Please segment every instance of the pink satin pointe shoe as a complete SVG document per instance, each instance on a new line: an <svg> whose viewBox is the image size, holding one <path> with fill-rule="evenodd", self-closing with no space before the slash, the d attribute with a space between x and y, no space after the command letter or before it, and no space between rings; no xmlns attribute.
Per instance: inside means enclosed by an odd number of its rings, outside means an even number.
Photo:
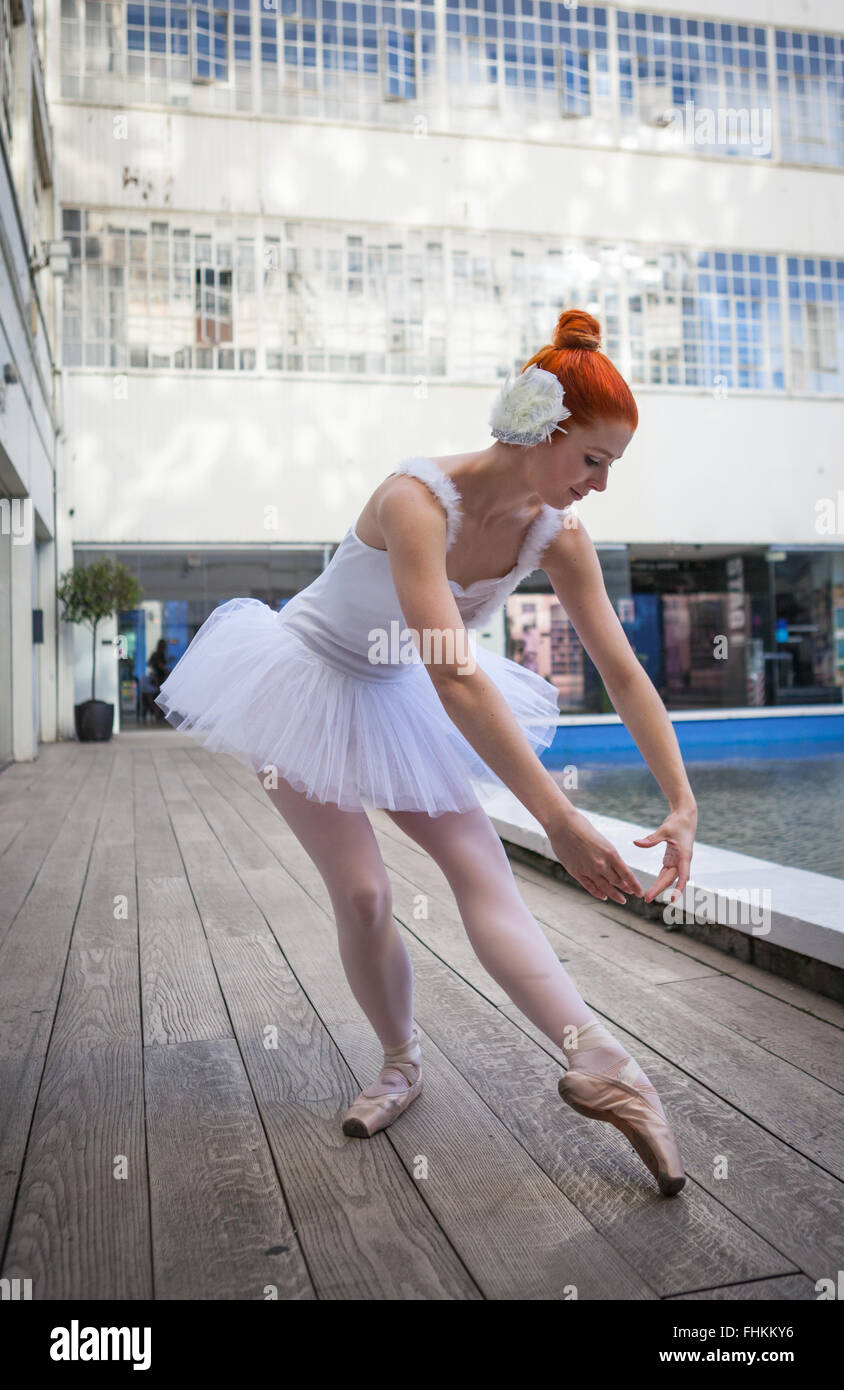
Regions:
<svg viewBox="0 0 844 1390"><path fill-rule="evenodd" d="M398 1047L384 1052L384 1063L377 1079L362 1091L347 1111L342 1124L343 1133L351 1137L370 1137L393 1122L422 1091L421 1054L418 1031L415 1026L411 1038Z"/></svg>
<svg viewBox="0 0 844 1390"><path fill-rule="evenodd" d="M600 1023L593 1022L578 1028L572 1042L564 1041L561 1047L567 1058L567 1068L558 1083L559 1093L569 1106L582 1115L611 1123L623 1133L655 1178L663 1195L675 1195L682 1189L686 1180L677 1142L668 1122L646 1094L658 1095L653 1086L633 1083L639 1067L631 1056L601 1073L570 1065L570 1054L600 1047L619 1046L617 1039Z"/></svg>

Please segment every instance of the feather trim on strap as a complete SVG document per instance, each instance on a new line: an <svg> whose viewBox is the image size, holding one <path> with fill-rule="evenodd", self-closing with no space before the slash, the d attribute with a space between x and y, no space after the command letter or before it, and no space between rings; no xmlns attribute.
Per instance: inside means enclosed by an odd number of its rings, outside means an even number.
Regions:
<svg viewBox="0 0 844 1390"><path fill-rule="evenodd" d="M425 483L438 499L447 513L447 550L453 546L459 532L462 519L460 503L460 495L455 484L432 460L421 456L404 459L394 470L396 474L407 474L416 477Z"/></svg>
<svg viewBox="0 0 844 1390"><path fill-rule="evenodd" d="M537 517L526 538L517 565L510 575L503 577L491 594L482 598L478 606L468 612L464 619L468 626L483 628L520 582L539 567L543 554L563 524L570 507L559 510L547 507Z"/></svg>
<svg viewBox="0 0 844 1390"><path fill-rule="evenodd" d="M557 534L564 522L565 515L570 510L570 506L559 510L547 507L540 513L526 538L519 560L514 582L518 583L539 567L541 558L545 550Z"/></svg>

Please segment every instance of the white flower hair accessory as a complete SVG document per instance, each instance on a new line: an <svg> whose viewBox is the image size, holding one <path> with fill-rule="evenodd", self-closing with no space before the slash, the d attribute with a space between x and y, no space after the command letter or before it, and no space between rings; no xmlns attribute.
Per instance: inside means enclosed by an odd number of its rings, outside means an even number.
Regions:
<svg viewBox="0 0 844 1390"><path fill-rule="evenodd" d="M563 404L564 394L563 387L556 375L533 364L513 379L510 372L494 402L489 417L492 434L503 442L534 446L544 440L549 441L554 430L559 429L567 433L557 422L571 416L571 411Z"/></svg>

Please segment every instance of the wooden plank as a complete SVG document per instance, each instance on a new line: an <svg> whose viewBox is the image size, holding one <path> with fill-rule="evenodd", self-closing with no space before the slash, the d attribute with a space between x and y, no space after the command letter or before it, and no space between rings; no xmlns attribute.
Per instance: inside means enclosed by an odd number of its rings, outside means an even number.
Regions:
<svg viewBox="0 0 844 1390"><path fill-rule="evenodd" d="M808 1270L810 1278L820 1277L841 1265L841 1185L757 1125L749 1127L745 1116L707 1091L707 1077L701 1087L692 1083L707 1103L699 1135L703 1159L696 1181L709 1187L722 1203L736 1208L738 1215L781 1251L783 1257ZM239 784L243 798L237 801L227 789L224 793L262 837L283 856L287 828L270 806L257 781L232 759L213 758L203 750L190 755L221 788ZM656 1069L666 1064L631 1035L623 1032L612 1017L605 1015L608 1023L655 1079L675 1124L676 1105L672 1095L677 1068L667 1065L665 1079ZM296 864L296 878L320 901L321 880L305 857ZM729 1179L716 1182L711 1175L713 1157L725 1151L730 1161ZM572 891L554 884L564 908ZM472 990L484 992L480 969L472 981ZM709 960L721 954L703 946ZM689 1083L681 1076L675 1080L684 1089ZM681 1132L684 1154L689 1149ZM564 947L552 936L559 951ZM697 951L701 943L689 943ZM594 1008L597 1001L586 995ZM775 981L777 988L788 982Z"/></svg>
<svg viewBox="0 0 844 1390"><path fill-rule="evenodd" d="M427 1017L417 1009L425 1063L425 1092L400 1120L372 1143L384 1141L394 1147L409 1174L420 1170L424 1178L423 1196L468 1271L488 1299L557 1299L576 1288L579 1298L652 1298L653 1288L608 1241L602 1238L553 1184L450 1061L426 1029ZM308 933L298 932L280 908L272 880L254 870L243 870L245 883L262 906L281 945L361 1086L375 1074L382 1058L367 1023L349 1015L348 986L331 952L335 937L327 922L318 932L313 914L307 918Z"/></svg>
<svg viewBox="0 0 844 1390"><path fill-rule="evenodd" d="M87 775L38 872L31 890L0 945L0 1250L5 1244L18 1180L66 962L72 926L82 890L89 855L99 816L107 814L109 773L113 766L112 751L99 744L91 753L86 768Z"/></svg>
<svg viewBox="0 0 844 1390"><path fill-rule="evenodd" d="M8 763L0 772L0 817L8 805L26 799L29 794L39 792L45 782L49 782L62 773L75 761L90 751L91 745L83 744L74 739L40 744L37 759Z"/></svg>
<svg viewBox="0 0 844 1390"><path fill-rule="evenodd" d="M419 1131L416 1152L431 1153L430 1127L454 1126L459 1132L449 1135L448 1154L458 1150L460 1161L477 1164L478 1134L483 1134L482 1154L487 1155L491 1137L509 1133L515 1119L509 1103L515 1105L517 1123L525 1106L549 1152L541 1152L542 1144L529 1143L526 1123L516 1130L522 1145L545 1172L560 1165L561 1138L567 1122L555 1085L560 1069L497 1011L489 1008L474 988L470 988L408 935L417 978L416 1017L425 1029L426 1076L443 1074L446 1084L439 1087L437 1115L429 1118L421 1099L390 1132L397 1144L400 1133ZM495 1233L495 1250L486 1261L510 1270L506 1282L512 1288L513 1255L506 1241L512 1234L505 1222L517 1209L523 1223L530 1213L518 1196L514 1208L510 1204L513 1191L523 1194L520 1165L505 1180L500 1174L496 1182L472 1167L469 1187L461 1185L458 1210L448 1210L448 1228L469 1267L473 1268L470 1255L458 1242L466 1236L460 1225L470 1216L476 1225L491 1219ZM722 1214L716 1202L704 1199L700 1222L685 1247L698 1261L695 1273L701 1273L700 1245L718 1248L721 1258L706 1266L713 1280L736 1276L736 1271L770 1274L793 1267L761 1241L742 1230L738 1222ZM653 1271L653 1226L666 1220L664 1259L678 1245L677 1218L667 1219L673 1204L667 1204L638 1175L639 1159L626 1160L624 1142L613 1130L617 1149L629 1170L637 1165L633 1180L626 1179L633 1200L648 1212L640 1227L640 1254L647 1267L646 1279L651 1282L665 1277L665 1271ZM238 810L260 836L282 856L290 874L313 879L306 855L278 815L269 825L249 795L225 789L226 805ZM319 999L324 997L328 949L316 951L312 968L315 984L302 971L307 968L307 952L317 939L317 924L310 914L307 932L296 933L294 941L281 940L286 953L298 952L297 961L305 954L306 966L295 968L313 997L313 988L321 987ZM282 926L276 924L278 889L269 875L263 884L254 872L244 877L278 935ZM478 1127L476 1133L461 1143L462 1126L452 1115L452 1094L458 1090L464 1124L467 1111ZM591 1185L593 1205L608 1210L607 1194L611 1187L602 1187L581 1175L579 1197L585 1198ZM603 1297L619 1297L617 1284L603 1282ZM214 784L222 774L203 759L203 767ZM468 1055L456 1056L452 1038L460 1037ZM420 999L420 984L431 979L430 998ZM538 1296L534 1293L501 1294L484 1286L488 1296ZM571 1163L571 1144L567 1134L565 1169L578 1166ZM308 893L319 903L319 886L311 880ZM524 1095L515 1098L512 1093L515 1078L524 1090ZM730 1241L721 1239L724 1221L729 1227ZM443 1068L439 1053L445 1054L453 1065ZM493 1126L489 1112L498 1113L500 1126ZM606 1229L614 1235L615 1211ZM321 1014L328 1019L328 1004L319 1004ZM221 826L218 832L229 843L229 832ZM570 1280L578 1285L581 1297L587 1296L574 1275ZM439 1106L445 1106L445 1117L440 1120ZM500 1038L494 1038L494 1029L504 1030ZM477 1208L486 1199L483 1217ZM501 1088L509 1093L502 1104ZM339 997L344 985L335 983ZM428 1095L434 1082L425 1082ZM478 1096L485 1102L486 1109L478 1105ZM684 1286L679 1280L668 1289ZM507 1213L502 1230L502 1212ZM558 1185L562 1175L554 1173ZM457 1180L450 1174L449 1185ZM545 1238L538 1236L542 1249ZM466 1089L464 1076L471 1081ZM355 1041L360 1048L365 1039Z"/></svg>
<svg viewBox="0 0 844 1390"><path fill-rule="evenodd" d="M675 1295L671 1301L755 1301L766 1303L781 1301L816 1301L818 1296L813 1283L805 1275L787 1275L778 1278L750 1282Z"/></svg>
<svg viewBox="0 0 844 1390"><path fill-rule="evenodd" d="M603 905L554 879L538 876L531 880L535 915L545 900L553 911L558 910L560 889L568 890L566 901L566 931L582 945L628 970L633 977L659 984L682 979L707 978L717 973L714 968L673 949L673 942L670 938L665 943L636 935L614 920L596 915L595 908ZM422 886L429 882L439 894L451 898L451 891L444 877L428 855L384 814L380 812L372 818L385 859L400 854L405 875Z"/></svg>
<svg viewBox="0 0 844 1390"><path fill-rule="evenodd" d="M136 830L136 858L139 878L178 878L183 876L183 867L164 802L153 761L149 754L141 749L134 753L134 811Z"/></svg>
<svg viewBox="0 0 844 1390"><path fill-rule="evenodd" d="M646 938L670 949L675 958L682 955L689 960L709 967L717 974L728 974L737 979L746 979L759 988L844 1029L844 1006L799 984L774 975L694 938L684 936L680 933L668 933L660 922L639 917L628 909L611 902L602 903L586 895L584 890L570 889L578 900L586 903L593 914L616 921L635 937ZM220 757L219 761L231 779L235 781L255 799L266 799L251 772L235 759ZM512 864L514 876L555 891L566 886L542 870L514 858ZM406 838L384 811L373 811L370 815L374 828L418 848ZM691 964L688 969L681 966L682 976L697 977L700 973ZM594 935L594 921L589 930Z"/></svg>
<svg viewBox="0 0 844 1390"><path fill-rule="evenodd" d="M754 1161L758 1141L768 1137L754 1130L744 1135L742 1120L731 1108L709 1116L697 1106L689 1117L691 1135L684 1135L682 1111L677 1108L688 1105L688 1087L645 1046L640 1036L631 1036L619 1027L617 1009L614 1016L604 1015L609 1026L639 1060L658 1088L680 1139L688 1171L693 1171L688 1159L689 1146L694 1143L705 1156L702 1180L716 1198L729 1205L738 1217L744 1219L744 1206L725 1199L724 1183L713 1181L711 1155L721 1152L719 1136L725 1112L734 1131L730 1152L735 1157L737 1140L740 1155ZM422 934L435 953L447 960L504 1013L520 1021L522 1029L554 1054L555 1049L514 1007L504 993L479 966L462 932L456 929L449 934L448 920L460 922L450 889L439 868L409 842L407 847L414 894L421 888L438 904L435 914L423 923L412 918L410 897L404 919L417 935ZM799 1199L794 1215L800 1222L796 1252L823 1265L831 1258L841 1258L840 1183L822 1178L811 1165L805 1165L808 1171L799 1178L804 1187L807 1180L813 1193ZM782 1209L777 1199L762 1214L761 1234L774 1246L779 1246ZM775 1197L779 1190L776 1174L783 1161L775 1146L768 1158L769 1175L767 1191ZM569 900L574 891L559 884L567 928L571 914ZM579 968L576 979L588 1002L601 1014L601 1008L583 986ZM393 871L397 868L393 848L385 848L385 858ZM571 945L566 945L567 961L578 960ZM623 972L618 982L620 990L630 988ZM711 1099L706 1089L699 1093L706 1102ZM819 1216L815 1200L826 1215ZM319 894L318 884L310 890Z"/></svg>
<svg viewBox="0 0 844 1390"><path fill-rule="evenodd" d="M679 932L668 932L661 921L641 917L629 908L610 902L601 902L591 899L592 908L601 916L618 922L633 934L669 946L673 951L712 967L715 972L749 983L778 998L844 1029L844 1005L801 984L784 978L698 939ZM556 882L549 874L514 858L511 862L515 877L543 886Z"/></svg>
<svg viewBox="0 0 844 1390"><path fill-rule="evenodd" d="M682 981L667 986L668 991L706 1017L714 1019L773 1055L784 1059L839 1093L844 1092L844 1035L841 1030L751 986L727 976L715 976L706 980Z"/></svg>
<svg viewBox="0 0 844 1390"><path fill-rule="evenodd" d="M152 1293L136 953L121 947L71 950L28 1145L3 1273L7 1277L32 1278L35 1299L149 1299Z"/></svg>
<svg viewBox="0 0 844 1390"><path fill-rule="evenodd" d="M526 904L538 921L588 1003L638 1040L632 1050L646 1046L680 1065L685 1072L773 1133L787 1135L789 1144L839 1179L844 1177L844 1118L834 1091L802 1071L683 1004L662 987L639 978L635 989L630 988L628 968L619 966L595 949L580 947L589 925L584 919L589 910L576 891L561 884L556 895L527 881L521 889ZM442 922L445 909L455 916L457 908L441 885L447 881L434 864L424 874L417 854L403 850L392 838L385 847L385 860L392 867L409 870L417 887L434 889ZM457 967L482 988L489 977L470 958L470 948L456 937L461 953ZM426 936L442 927L432 921L412 925ZM764 1076L764 1086L755 1079Z"/></svg>
<svg viewBox="0 0 844 1390"><path fill-rule="evenodd" d="M144 1045L231 1038L231 1027L199 915L185 875L185 871L151 758L135 753L135 802L140 960Z"/></svg>
<svg viewBox="0 0 844 1390"><path fill-rule="evenodd" d="M344 1138L340 1117L359 1089L322 1023L211 828L169 760L166 773L158 763L163 788L191 886L211 943L212 953L245 1066L310 1274L320 1298L476 1298L480 1295L429 1212L419 1192L388 1145L359 1143ZM283 882L291 922L301 921L313 905L264 850L265 865Z"/></svg>
<svg viewBox="0 0 844 1390"><path fill-rule="evenodd" d="M392 1145L411 1173L422 1158L428 1167L422 1195L476 1283L488 1298L562 1298L566 1289L575 1285L581 1298L652 1298L653 1289L590 1225L541 1170L430 1039L425 1036L426 1092L396 1123L370 1143ZM201 765L211 787L200 803L251 894L261 908L292 967L361 1086L376 1073L381 1057L376 1037L350 995L336 946L336 929L329 914L306 897L307 915L295 921L280 900L281 860L263 870L240 864L231 846L241 839L232 823L238 814L249 825L253 856L260 839L271 849L281 841L286 872L297 879L311 860L266 797L266 811L227 777L213 758L203 758ZM190 783L199 802L202 789L196 776Z"/></svg>
<svg viewBox="0 0 844 1390"><path fill-rule="evenodd" d="M166 1047L155 1045L144 1049L145 1080L155 1292L156 1299L261 1300L307 1301L315 1297L234 1039L186 1042Z"/></svg>
<svg viewBox="0 0 844 1390"><path fill-rule="evenodd" d="M390 1143L353 1141L342 1134L342 1115L360 1089L307 994L269 932L261 936L216 936L212 946L248 1075L311 1276L320 1299L410 1300L477 1299L482 1295L425 1203L424 1184L406 1172Z"/></svg>
<svg viewBox="0 0 844 1390"><path fill-rule="evenodd" d="M611 970L603 960L566 943L567 965L588 1003L639 1061L658 1089L681 1146L688 1175L786 1257L816 1279L839 1265L844 1257L844 1189L839 1181L793 1150L794 1132L785 1106L778 1127L754 1124L740 1106L720 1100L714 1082L725 1071L733 1086L743 1089L742 1099L768 1087L769 1058L751 1044L732 1039L717 1023L711 1028L694 1015L688 1023L683 1006L663 998L665 990L638 982L632 990L626 972ZM412 917L411 904L420 884L395 878L396 863L392 862L394 895L399 901L399 914L420 940L434 939L434 951L470 982L474 990L487 997L498 988L481 969L456 925L449 936L448 921L459 922L456 907L443 896L426 922ZM711 1043L713 1077L695 1070L696 1055L705 1054L710 1030L716 1034ZM499 1010L521 1020L522 1032L542 1038L508 1001ZM567 895L573 892L561 885L561 918L568 923ZM720 1154L728 1158L728 1178L716 1177ZM621 1025L619 1020L634 1013L635 1034ZM696 1051L684 1051L684 1020ZM547 932L559 955L558 940L563 933ZM659 1055L643 1039L658 1037ZM755 1089L744 1074L763 1077ZM433 865L425 884L430 891L433 874L440 871ZM813 1117L823 1124L823 1107ZM392 846L386 853L391 862L396 851ZM666 1039L665 1015L672 1028ZM553 1056L555 1049L546 1039L545 1046ZM597 1226L600 1216L589 1213Z"/></svg>
<svg viewBox="0 0 844 1390"><path fill-rule="evenodd" d="M32 796L24 805L24 824L21 832L8 846L0 858L0 880L3 890L0 900L0 942L29 894L71 808L77 806L80 791L90 777L107 763L108 753L103 745L85 745L85 754L56 767L53 775L48 778L43 768L33 775Z"/></svg>
<svg viewBox="0 0 844 1390"><path fill-rule="evenodd" d="M450 1061L550 1178L589 1221L653 1287L661 1298L682 1289L792 1271L796 1266L771 1243L754 1232L719 1200L717 1193L699 1188L692 1164L686 1164L689 1177L681 1202L666 1202L630 1145L615 1129L572 1113L557 1094L558 1065L513 1021L485 1004L478 992L423 947L410 932L404 936L413 963L416 986L416 1012Z"/></svg>
<svg viewBox="0 0 844 1390"><path fill-rule="evenodd" d="M31 1277L36 1298L151 1298L152 1291L143 1101L130 757L117 746L107 796L90 859L29 1140L5 1264L10 1277Z"/></svg>
<svg viewBox="0 0 844 1390"><path fill-rule="evenodd" d="M169 1045L179 1042L231 1037L231 1028L203 929L188 883L184 877L138 877L139 932L143 1012L144 1045Z"/></svg>
<svg viewBox="0 0 844 1390"><path fill-rule="evenodd" d="M0 858L6 850L18 837L25 828L28 821L24 818L15 819L8 817L0 820Z"/></svg>

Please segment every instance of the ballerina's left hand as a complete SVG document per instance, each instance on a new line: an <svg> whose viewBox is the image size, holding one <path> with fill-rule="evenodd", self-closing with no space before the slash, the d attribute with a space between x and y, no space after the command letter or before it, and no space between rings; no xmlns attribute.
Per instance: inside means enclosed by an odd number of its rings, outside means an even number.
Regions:
<svg viewBox="0 0 844 1390"><path fill-rule="evenodd" d="M632 842L641 847L651 847L661 842L666 842L662 871L654 883L644 895L644 902L651 902L677 879L671 898L672 903L680 901L688 881L697 821L697 809L679 810L670 813L654 833Z"/></svg>

